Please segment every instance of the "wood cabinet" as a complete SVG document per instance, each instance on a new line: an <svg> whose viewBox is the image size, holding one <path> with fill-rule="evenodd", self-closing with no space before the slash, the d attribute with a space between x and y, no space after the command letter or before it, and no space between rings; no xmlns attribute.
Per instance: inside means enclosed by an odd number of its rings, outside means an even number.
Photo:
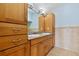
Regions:
<svg viewBox="0 0 79 59"><path fill-rule="evenodd" d="M43 15L39 16L39 31L42 32L51 32L49 33L55 32L55 15L53 13L49 13L45 16L41 16Z"/></svg>
<svg viewBox="0 0 79 59"><path fill-rule="evenodd" d="M50 50L53 46L53 42L51 41L54 39L51 38L45 41L44 42L44 49L45 53L44 51L45 55L46 55Z"/></svg>
<svg viewBox="0 0 79 59"><path fill-rule="evenodd" d="M27 29L27 15L28 5L23 3L3 3L1 4L0 5L0 56L26 56L30 55L30 54L29 50L30 46L28 42Z"/></svg>
<svg viewBox="0 0 79 59"><path fill-rule="evenodd" d="M0 52L0 56L4 56L3 52Z"/></svg>
<svg viewBox="0 0 79 59"><path fill-rule="evenodd" d="M28 41L26 35L17 35L13 36L6 36L0 37L0 51L3 50L16 46L21 44L29 42Z"/></svg>
<svg viewBox="0 0 79 59"><path fill-rule="evenodd" d="M6 51L2 51L4 52L4 56L24 56L25 54L25 48L24 50L25 46L26 45L21 45L19 46L5 50Z"/></svg>
<svg viewBox="0 0 79 59"><path fill-rule="evenodd" d="M2 12L0 14L1 18L0 16L0 21L8 22L13 23L26 24L27 18L26 20L27 16L27 7L28 9L27 4L21 3L3 3L5 4L0 4L1 8L2 7L0 12ZM26 15L26 16L25 17L25 15Z"/></svg>
<svg viewBox="0 0 79 59"><path fill-rule="evenodd" d="M30 41L28 41L25 45L25 56L30 56L31 54L31 48Z"/></svg>
<svg viewBox="0 0 79 59"><path fill-rule="evenodd" d="M30 52L29 47L31 46L27 46L30 44L27 43L26 43L16 46L6 49L1 52L0 51L0 56L29 56L30 54Z"/></svg>
<svg viewBox="0 0 79 59"><path fill-rule="evenodd" d="M49 51L50 51L53 46L53 42L54 43L51 35L46 36L40 37L39 38L32 40L31 41L31 56L43 56L47 55ZM39 40L40 38L40 42ZM34 45L34 43L35 43L35 44Z"/></svg>
<svg viewBox="0 0 79 59"><path fill-rule="evenodd" d="M41 52L39 50L42 50L43 51L43 54L41 54L41 55L46 55L50 51L50 49L55 46L55 15L53 13L50 12L46 16L43 16L43 15L39 16L39 30L40 32L49 32L49 33L52 33L51 37L49 36L46 37L46 38L42 37L41 39L47 39L42 41L42 43L37 44L31 48L36 49L36 52L38 51L39 52L34 54L35 55L36 54L36 55L40 55L39 53ZM34 53L33 51L32 53ZM33 43L33 42L30 42ZM38 46L40 46L38 47ZM38 41L37 42L38 42ZM36 43L36 42L35 43ZM41 44L42 44L42 45ZM39 48L40 47L40 48Z"/></svg>
<svg viewBox="0 0 79 59"><path fill-rule="evenodd" d="M55 31L55 17L53 13L48 13L48 14L45 18L45 32L50 32L51 33Z"/></svg>
<svg viewBox="0 0 79 59"><path fill-rule="evenodd" d="M11 35L23 34L27 34L27 25L21 25L17 24L5 23L0 22L0 36Z"/></svg>
<svg viewBox="0 0 79 59"><path fill-rule="evenodd" d="M44 52L45 51L44 48L44 43L42 42L39 43L32 46L31 47L31 56L44 56L45 55Z"/></svg>
<svg viewBox="0 0 79 59"><path fill-rule="evenodd" d="M45 31L44 26L45 28L44 22L45 24L45 16L39 16L39 30L40 32L44 32Z"/></svg>
<svg viewBox="0 0 79 59"><path fill-rule="evenodd" d="M17 35L17 36L6 36L6 37L0 37L0 39L1 41L0 41L0 56L29 56L30 55L30 45L29 45L26 35ZM2 39L2 40L1 40Z"/></svg>
<svg viewBox="0 0 79 59"><path fill-rule="evenodd" d="M3 3L0 3L0 22L2 18L3 20L5 12L4 5Z"/></svg>

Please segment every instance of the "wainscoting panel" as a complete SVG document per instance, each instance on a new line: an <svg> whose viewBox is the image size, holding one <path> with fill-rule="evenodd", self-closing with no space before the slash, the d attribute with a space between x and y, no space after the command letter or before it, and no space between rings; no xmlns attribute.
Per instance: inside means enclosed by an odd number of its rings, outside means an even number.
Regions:
<svg viewBox="0 0 79 59"><path fill-rule="evenodd" d="M67 49L72 51L79 52L79 27L63 27L59 28L56 28L55 32L56 30L56 36L55 34L56 39L55 42L56 40L55 44L56 42L55 46L61 48Z"/></svg>

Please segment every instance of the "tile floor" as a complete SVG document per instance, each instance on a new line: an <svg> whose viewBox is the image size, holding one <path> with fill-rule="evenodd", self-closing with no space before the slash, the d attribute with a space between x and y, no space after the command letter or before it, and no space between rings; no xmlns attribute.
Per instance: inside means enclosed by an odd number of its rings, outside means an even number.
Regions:
<svg viewBox="0 0 79 59"><path fill-rule="evenodd" d="M79 53L71 51L65 49L54 47L56 48L54 48L49 52L47 56L79 56Z"/></svg>

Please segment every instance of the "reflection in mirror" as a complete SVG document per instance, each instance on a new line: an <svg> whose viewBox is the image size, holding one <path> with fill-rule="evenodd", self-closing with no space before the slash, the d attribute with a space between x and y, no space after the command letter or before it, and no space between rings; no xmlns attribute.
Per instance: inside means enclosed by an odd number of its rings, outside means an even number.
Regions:
<svg viewBox="0 0 79 59"><path fill-rule="evenodd" d="M35 12L36 11L31 8L29 8L28 11L28 31L31 32L38 32L39 28L38 30L39 25L39 21L38 23L39 19L38 21L39 14Z"/></svg>

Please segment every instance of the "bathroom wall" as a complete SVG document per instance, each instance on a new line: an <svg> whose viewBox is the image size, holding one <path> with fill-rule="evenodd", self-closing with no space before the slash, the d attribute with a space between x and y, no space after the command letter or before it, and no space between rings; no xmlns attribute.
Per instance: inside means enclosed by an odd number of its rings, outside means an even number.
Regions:
<svg viewBox="0 0 79 59"><path fill-rule="evenodd" d="M56 24L55 22L56 27L55 25L56 29L56 42L55 46L58 47L66 49L73 51L79 52L79 4L75 3L77 4L73 3L68 3L70 4L64 4L64 5L57 8L53 9L53 13L54 11L56 18L55 20Z"/></svg>
<svg viewBox="0 0 79 59"><path fill-rule="evenodd" d="M68 3L70 4L66 3L64 5L53 9L54 14L55 12L56 20L56 27L62 27L75 26L79 26L79 3Z"/></svg>

